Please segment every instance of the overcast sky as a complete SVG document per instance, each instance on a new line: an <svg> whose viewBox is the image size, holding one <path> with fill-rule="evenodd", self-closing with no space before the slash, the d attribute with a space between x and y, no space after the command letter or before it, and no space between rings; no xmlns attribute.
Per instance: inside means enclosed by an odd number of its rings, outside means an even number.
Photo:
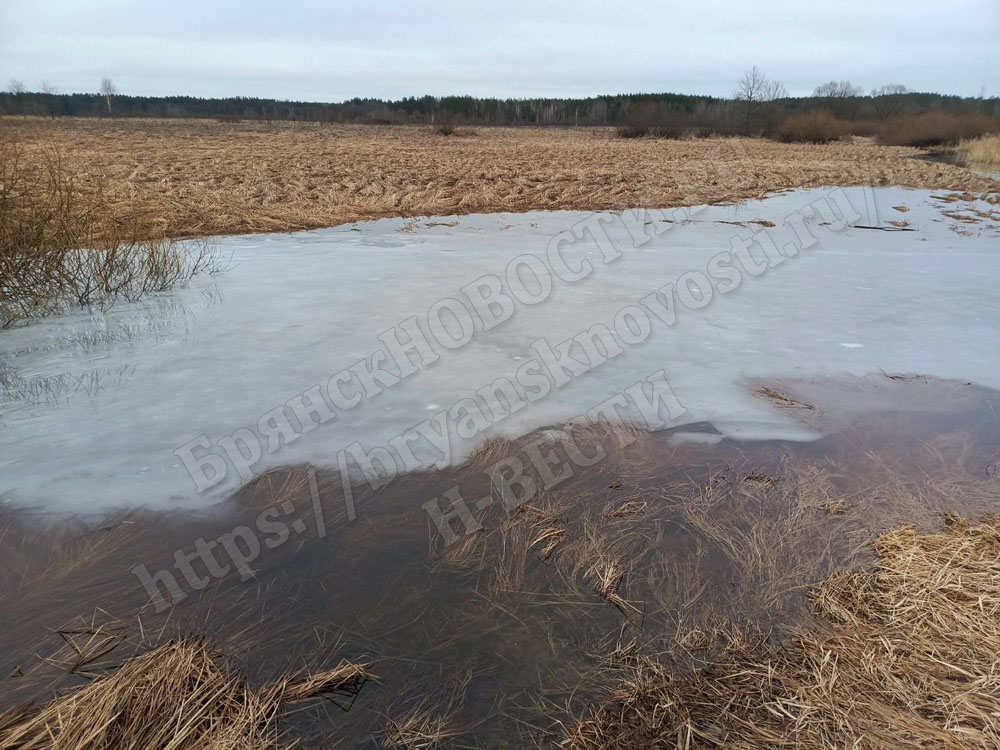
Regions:
<svg viewBox="0 0 1000 750"><path fill-rule="evenodd" d="M569 96L642 91L729 95L742 71L754 63L796 95L805 95L825 80L848 79L866 90L888 83L901 83L912 89L969 95L1000 95L1000 0L772 0L720 0L611 2L522 0L483 4L474 0L325 2L320 0L287 0L265 3L247 0L0 0L0 88L13 78L36 90L44 80L61 92L96 91L103 76L111 76L121 93L140 95L255 96L328 101L364 96L399 98L406 95Z"/></svg>

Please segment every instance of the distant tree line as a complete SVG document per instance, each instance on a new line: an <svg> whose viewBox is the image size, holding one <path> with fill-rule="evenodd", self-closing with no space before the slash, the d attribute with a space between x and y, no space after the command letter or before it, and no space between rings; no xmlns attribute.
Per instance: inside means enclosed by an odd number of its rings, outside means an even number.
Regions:
<svg viewBox="0 0 1000 750"><path fill-rule="evenodd" d="M358 97L338 103L306 102L246 97L204 98L185 96L152 97L102 93L88 94L58 94L21 90L0 92L0 113L10 115L99 117L111 115L119 117L212 118L279 121L302 121L388 124L452 122L485 125L613 125L625 121L630 114L650 104L688 112L704 107L716 107L724 101L710 97L669 94L631 94L572 99L543 98L523 99L480 98L469 96L407 97L397 100Z"/></svg>
<svg viewBox="0 0 1000 750"><path fill-rule="evenodd" d="M663 93L651 94L621 94L581 98L539 98L505 99L464 96L426 96L387 100L376 98L357 98L335 103L289 101L249 97L205 98L185 96L130 96L119 94L111 79L103 79L99 93L58 94L46 83L40 91L30 91L18 81L11 81L7 91L0 93L0 114L58 117L108 117L214 118L224 120L299 121L339 123L412 124L450 123L474 125L627 126L658 129L664 134L683 131L698 134L769 134L789 115L822 109L845 121L883 122L897 116L932 111L961 115L1000 116L1000 98L972 98L930 93L908 92L902 85L885 86L866 95L847 81L824 83L809 97L789 97L781 84L767 79L756 67L745 73L731 98Z"/></svg>

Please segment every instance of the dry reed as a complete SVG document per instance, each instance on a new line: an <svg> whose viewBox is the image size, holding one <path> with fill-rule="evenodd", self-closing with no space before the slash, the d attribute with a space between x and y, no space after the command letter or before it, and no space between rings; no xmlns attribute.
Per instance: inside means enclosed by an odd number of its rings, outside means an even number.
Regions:
<svg viewBox="0 0 1000 750"><path fill-rule="evenodd" d="M964 140L958 145L957 150L967 161L973 164L992 165L1000 165L1000 135L991 135L972 140Z"/></svg>

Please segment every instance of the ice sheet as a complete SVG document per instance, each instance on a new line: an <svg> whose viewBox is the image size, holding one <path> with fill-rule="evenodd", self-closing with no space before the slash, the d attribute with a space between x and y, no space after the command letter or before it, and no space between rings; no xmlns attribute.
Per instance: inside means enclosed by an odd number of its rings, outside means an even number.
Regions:
<svg viewBox="0 0 1000 750"><path fill-rule="evenodd" d="M808 205L834 207L845 196L857 213L845 229L834 214L817 213L810 221L816 243L754 277L742 272L740 282L724 295L715 287L703 307L693 293L674 300L677 320L671 326L649 314L651 335L471 438L449 435L452 463L492 434L512 435L573 418L661 368L684 411L668 425L705 422L729 437L806 439L816 434L750 391L746 384L770 378L803 379L890 373L918 373L1000 387L1000 225L989 203L945 202L936 193L895 188L795 190L736 205L637 214L558 212L383 220L310 232L222 238L219 251L232 260L226 273L198 279L187 287L101 312L75 310L0 333L0 497L5 503L84 512L133 505L204 505L218 500L243 480L229 463L223 480L201 493L175 450L202 435L219 455L218 440L245 427L258 435L259 418L383 347L378 335L415 316L437 359L351 409L335 408L336 418L259 458L250 471L305 461L333 467L347 445L378 446L504 375L514 381L517 368L539 355L530 345L542 336L552 347L600 323L614 330L615 314L630 304L648 312L641 300L666 285L718 280L707 271L710 261L730 249L733 238L769 236L779 248L798 240L787 220ZM469 304L461 289L487 274L503 279L511 259L529 253L550 270L553 237L570 273L587 259L594 270L577 281L551 274L552 292L537 305L515 301L513 316L487 331L471 309L475 330L470 342L452 350L441 345L428 327L428 311L443 297ZM598 217L608 235L599 243L585 229ZM764 258L758 243L749 250L759 262Z"/></svg>

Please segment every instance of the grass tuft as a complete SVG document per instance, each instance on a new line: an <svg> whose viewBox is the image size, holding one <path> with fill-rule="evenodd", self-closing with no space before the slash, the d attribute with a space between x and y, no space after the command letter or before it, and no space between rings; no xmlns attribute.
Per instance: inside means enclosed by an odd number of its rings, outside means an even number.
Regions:
<svg viewBox="0 0 1000 750"><path fill-rule="evenodd" d="M202 639L191 637L165 644L131 660L112 673L102 676L76 691L59 697L40 707L19 707L0 714L0 747L25 750L112 750L123 747L132 750L260 750L283 747L277 723L285 704L340 693L356 693L372 676L365 666L344 661L334 670L299 678L285 678L256 692L228 668L223 658Z"/></svg>
<svg viewBox="0 0 1000 750"><path fill-rule="evenodd" d="M1000 135L991 135L972 140L963 140L959 145L957 150L967 161L974 164L991 165L1000 165Z"/></svg>
<svg viewBox="0 0 1000 750"><path fill-rule="evenodd" d="M872 545L877 558L871 569L837 572L812 592L812 607L823 626L798 632L785 646L731 632L723 653L708 669L678 673L650 655L637 658L604 701L567 730L562 746L575 749L772 747L945 748L994 748L1000 745L1000 697L996 685L1000 657L1000 520L994 518L977 525L952 516L943 531L926 534L909 525L880 536ZM687 648L707 649L709 638L694 630L681 640Z"/></svg>

